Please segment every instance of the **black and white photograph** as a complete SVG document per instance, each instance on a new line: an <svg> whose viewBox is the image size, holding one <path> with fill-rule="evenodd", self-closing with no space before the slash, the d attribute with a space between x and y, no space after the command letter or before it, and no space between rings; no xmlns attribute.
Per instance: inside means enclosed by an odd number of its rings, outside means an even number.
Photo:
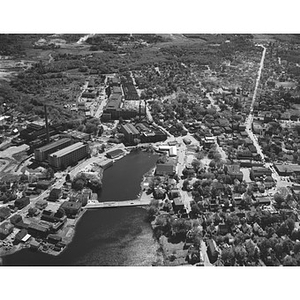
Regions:
<svg viewBox="0 0 300 300"><path fill-rule="evenodd" d="M223 30L224 18L218 21L218 15L199 10L199 20L207 13L205 27L183 26L187 17L172 30L172 26L143 28L140 21L161 22L161 11L147 19L138 11L137 22L116 21L121 11L114 18L114 6L111 2L107 22L95 27L94 12L84 18L71 30L67 20L60 20L61 27L55 24L54 7L44 8L45 28L34 27L44 17L37 12L37 19L24 30L19 22L0 31L0 270L29 270L36 267L40 270L54 270L51 277L54 283L55 272L63 267L88 270L107 271L139 267L143 270L177 270L168 286L189 289L188 276L211 276L220 269L225 277L233 270L236 277L250 269L253 277L261 270L296 270L300 261L300 28L281 30L277 23L273 31L270 26L240 29L241 12L225 11L226 19L231 12L237 19ZM155 294L155 284L163 284L163 275L159 271L146 280ZM261 13L251 17L252 7L247 16L259 21ZM83 15L94 9L88 6L81 11ZM165 19L172 20L171 9ZM93 26L85 26L91 18Z"/></svg>

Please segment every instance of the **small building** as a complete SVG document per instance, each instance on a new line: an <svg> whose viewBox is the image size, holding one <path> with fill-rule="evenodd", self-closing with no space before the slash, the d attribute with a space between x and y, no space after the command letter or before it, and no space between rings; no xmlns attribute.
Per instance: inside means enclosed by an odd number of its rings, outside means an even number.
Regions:
<svg viewBox="0 0 300 300"><path fill-rule="evenodd" d="M35 204L35 207L41 210L44 210L48 205L48 204L47 200L43 199L39 199Z"/></svg>
<svg viewBox="0 0 300 300"><path fill-rule="evenodd" d="M106 156L111 159L114 159L122 155L123 155L124 151L121 149L117 149L106 153Z"/></svg>
<svg viewBox="0 0 300 300"><path fill-rule="evenodd" d="M59 188L53 188L50 192L48 200L51 201L55 202L56 201L59 199L62 193L61 189Z"/></svg>
<svg viewBox="0 0 300 300"><path fill-rule="evenodd" d="M183 138L183 142L187 145L191 144L191 140L189 138L185 137Z"/></svg>
<svg viewBox="0 0 300 300"><path fill-rule="evenodd" d="M28 229L28 233L35 237L43 237L43 238L47 236L47 235L50 230L50 225L41 224L33 222L29 224Z"/></svg>
<svg viewBox="0 0 300 300"><path fill-rule="evenodd" d="M240 205L242 201L242 195L239 193L233 193L232 198L234 200L236 204L236 205Z"/></svg>
<svg viewBox="0 0 300 300"><path fill-rule="evenodd" d="M178 188L176 189L171 189L168 194L169 199L172 200L178 197L180 197L180 192Z"/></svg>
<svg viewBox="0 0 300 300"><path fill-rule="evenodd" d="M14 215L10 218L11 225L12 223L14 226L18 223L23 221L22 216L18 214Z"/></svg>
<svg viewBox="0 0 300 300"><path fill-rule="evenodd" d="M8 218L11 214L11 212L8 206L2 206L4 207L0 207L0 221L3 221Z"/></svg>
<svg viewBox="0 0 300 300"><path fill-rule="evenodd" d="M169 153L169 155L170 157L177 156L177 150L176 146L170 146Z"/></svg>
<svg viewBox="0 0 300 300"><path fill-rule="evenodd" d="M76 216L80 211L82 207L82 204L80 202L76 202L66 201L62 203L60 207L63 208L68 218L72 218Z"/></svg>
<svg viewBox="0 0 300 300"><path fill-rule="evenodd" d="M164 175L174 176L176 172L176 166L174 164L170 163L167 163L163 164L157 164L156 166L155 175L160 176L166 176Z"/></svg>
<svg viewBox="0 0 300 300"><path fill-rule="evenodd" d="M259 205L266 205L266 206L270 205L272 200L271 197L257 197L256 200L256 204Z"/></svg>
<svg viewBox="0 0 300 300"><path fill-rule="evenodd" d="M40 247L40 243L39 243L35 240L31 240L29 244L31 249L36 250Z"/></svg>
<svg viewBox="0 0 300 300"><path fill-rule="evenodd" d="M184 208L184 204L182 199L180 198L182 197L177 197L173 199L173 201L172 205L175 212L176 212Z"/></svg>
<svg viewBox="0 0 300 300"><path fill-rule="evenodd" d="M5 222L0 225L0 239L4 239L13 232L14 227L11 223L7 222Z"/></svg>
<svg viewBox="0 0 300 300"><path fill-rule="evenodd" d="M28 233L26 229L21 229L16 235L14 241L15 244L17 244L21 242L22 242L22 241L27 234L28 236Z"/></svg>
<svg viewBox="0 0 300 300"><path fill-rule="evenodd" d="M48 180L41 180L37 182L36 188L39 189L45 190L49 188L52 184L52 181Z"/></svg>
<svg viewBox="0 0 300 300"><path fill-rule="evenodd" d="M16 223L15 227L19 229L28 229L29 224L24 222L25 221L21 221L17 223Z"/></svg>
<svg viewBox="0 0 300 300"><path fill-rule="evenodd" d="M218 233L222 235L226 235L229 231L229 230L228 226L224 223L220 223L218 226Z"/></svg>
<svg viewBox="0 0 300 300"><path fill-rule="evenodd" d="M23 198L16 199L14 203L15 207L17 207L19 210L25 207L30 204L30 198L28 197L21 197Z"/></svg>
<svg viewBox="0 0 300 300"><path fill-rule="evenodd" d="M48 242L54 244L56 244L62 241L62 237L56 234L49 234L47 238Z"/></svg>

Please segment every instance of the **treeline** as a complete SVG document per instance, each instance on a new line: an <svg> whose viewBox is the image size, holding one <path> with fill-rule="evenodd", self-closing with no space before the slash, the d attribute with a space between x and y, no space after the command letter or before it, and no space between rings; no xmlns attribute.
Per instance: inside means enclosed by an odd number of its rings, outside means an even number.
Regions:
<svg viewBox="0 0 300 300"><path fill-rule="evenodd" d="M17 35L1 34L0 37L0 55L5 55L9 56L16 55L24 55L25 53L24 40L24 35Z"/></svg>
<svg viewBox="0 0 300 300"><path fill-rule="evenodd" d="M33 45L39 38L47 36L49 36L45 34L0 34L0 55L11 56L23 56L26 54L26 50L29 49L33 48Z"/></svg>

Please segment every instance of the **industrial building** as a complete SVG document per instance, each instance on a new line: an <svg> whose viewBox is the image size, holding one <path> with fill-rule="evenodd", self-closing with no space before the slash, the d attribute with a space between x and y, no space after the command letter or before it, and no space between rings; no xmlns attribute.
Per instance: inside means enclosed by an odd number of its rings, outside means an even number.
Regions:
<svg viewBox="0 0 300 300"><path fill-rule="evenodd" d="M72 143L72 140L69 138L64 138L57 141L51 143L39 148L34 151L36 160L42 162L48 159L48 155L54 152L64 148L68 146Z"/></svg>
<svg viewBox="0 0 300 300"><path fill-rule="evenodd" d="M57 169L63 169L71 165L76 163L80 160L84 158L88 155L88 145L81 142L78 142L65 148L55 152L49 155L49 164L53 167Z"/></svg>
<svg viewBox="0 0 300 300"><path fill-rule="evenodd" d="M132 124L130 123L128 123L124 125L121 125L120 131L124 134L126 142L133 143L134 139L139 138L140 134L136 127Z"/></svg>

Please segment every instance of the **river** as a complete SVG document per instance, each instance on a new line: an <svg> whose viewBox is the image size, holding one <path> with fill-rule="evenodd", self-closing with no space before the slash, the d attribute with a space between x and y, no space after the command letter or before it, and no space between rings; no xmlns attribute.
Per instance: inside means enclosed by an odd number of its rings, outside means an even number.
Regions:
<svg viewBox="0 0 300 300"><path fill-rule="evenodd" d="M56 257L51 256L40 252L36 252L26 249L3 258L3 265L26 266L93 266L152 265L156 260L157 243L152 239L152 230L150 224L146 222L146 209L136 207L134 208L112 208L87 211L76 226L76 233L72 242L62 254ZM130 154L119 160L110 168L104 172L102 193L99 196L99 201L106 201L110 200L119 201L131 199L135 199L140 191L140 184L143 174L154 166L158 156L143 152L130 153Z"/></svg>

